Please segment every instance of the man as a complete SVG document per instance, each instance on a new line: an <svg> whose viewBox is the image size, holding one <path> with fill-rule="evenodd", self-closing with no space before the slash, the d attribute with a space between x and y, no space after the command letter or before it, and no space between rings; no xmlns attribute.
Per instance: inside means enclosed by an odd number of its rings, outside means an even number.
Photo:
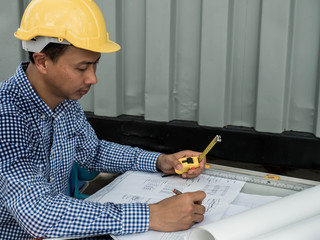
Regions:
<svg viewBox="0 0 320 240"><path fill-rule="evenodd" d="M166 231L174 231L188 229L194 224L202 221L205 210L201 203L205 196L204 191L186 193L166 199L156 204L119 204L107 203L103 204L84 201L64 196L73 160L88 169L101 172L124 172L128 170L159 171L169 174L182 167L178 159L185 156L197 156L201 153L190 151L184 151L169 155L150 152L97 139L94 131L87 121L77 100L87 93L92 85L97 84L96 71L101 52L113 52L119 50L120 46L109 40L103 16L93 0L33 0L26 9L19 29L14 35L22 41L23 48L29 52L30 62L21 63L14 76L0 85L0 124L1 128L0 139L0 233L1 239L22 239L99 234L113 234L118 235L151 230ZM182 177L187 178L198 176L203 170L206 161L202 161L200 167L183 174Z"/></svg>

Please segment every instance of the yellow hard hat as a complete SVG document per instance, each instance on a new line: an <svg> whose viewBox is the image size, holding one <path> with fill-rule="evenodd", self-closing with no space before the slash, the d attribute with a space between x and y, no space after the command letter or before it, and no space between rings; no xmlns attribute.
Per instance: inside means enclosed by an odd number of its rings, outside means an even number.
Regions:
<svg viewBox="0 0 320 240"><path fill-rule="evenodd" d="M35 44L40 37L47 37L45 41L38 41L41 46L50 42L55 42L67 44L70 43L76 47L96 52L114 52L119 50L120 46L109 39L104 18L99 8L93 0L32 0L26 9L23 15L20 26L14 35L18 39L23 40L24 44L28 43ZM34 49L37 49L41 51L45 46L38 47Z"/></svg>

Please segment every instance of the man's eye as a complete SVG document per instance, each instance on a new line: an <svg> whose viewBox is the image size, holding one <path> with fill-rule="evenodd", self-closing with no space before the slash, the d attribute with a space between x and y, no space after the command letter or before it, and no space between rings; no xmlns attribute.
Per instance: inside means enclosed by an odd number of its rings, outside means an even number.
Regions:
<svg viewBox="0 0 320 240"><path fill-rule="evenodd" d="M86 71L87 68L77 68L77 70L82 72Z"/></svg>

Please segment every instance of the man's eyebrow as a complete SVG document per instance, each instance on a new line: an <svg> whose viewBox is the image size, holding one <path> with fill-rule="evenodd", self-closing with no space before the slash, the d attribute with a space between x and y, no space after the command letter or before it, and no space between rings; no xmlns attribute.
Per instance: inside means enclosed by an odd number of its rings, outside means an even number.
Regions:
<svg viewBox="0 0 320 240"><path fill-rule="evenodd" d="M98 63L101 57L100 55L99 58L95 61L93 62L85 61L80 62L76 65L87 65L94 64Z"/></svg>

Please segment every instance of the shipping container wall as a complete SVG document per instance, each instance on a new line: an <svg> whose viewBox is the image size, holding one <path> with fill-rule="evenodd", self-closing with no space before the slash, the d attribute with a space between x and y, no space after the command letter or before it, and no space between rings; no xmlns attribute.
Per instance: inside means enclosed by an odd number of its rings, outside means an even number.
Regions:
<svg viewBox="0 0 320 240"><path fill-rule="evenodd" d="M196 121L200 126L221 127L229 125L251 127L261 132L280 133L287 130L312 133L320 137L319 93L320 0L160 0L95 0L104 14L110 38L120 44L122 48L118 53L103 54L97 72L99 83L80 101L85 111L91 111L100 116L118 116L123 114L143 117L147 120L167 122L173 120ZM1 43L4 55L1 59L1 79L11 75L19 61L25 57L21 51L19 40L14 40L13 33L16 29L23 10L30 1L12 1L1 2Z"/></svg>

